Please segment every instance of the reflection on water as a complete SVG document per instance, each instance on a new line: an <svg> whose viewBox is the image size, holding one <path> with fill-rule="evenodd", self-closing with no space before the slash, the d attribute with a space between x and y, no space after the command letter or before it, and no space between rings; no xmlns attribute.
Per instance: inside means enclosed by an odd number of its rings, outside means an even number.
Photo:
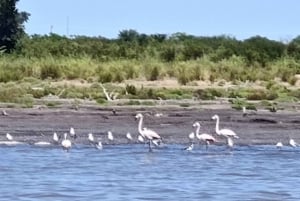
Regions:
<svg viewBox="0 0 300 201"><path fill-rule="evenodd" d="M281 151L272 146L236 146L232 152L221 146L211 146L208 151L198 146L191 152L182 151L182 145L169 145L161 149L156 149L152 152L148 152L144 145L121 145L107 146L102 150L98 150L85 146L79 146L68 153L57 147L42 148L24 145L20 146L0 146L0 200L116 200L223 200L299 200L300 173L300 148L293 149L287 147Z"/></svg>

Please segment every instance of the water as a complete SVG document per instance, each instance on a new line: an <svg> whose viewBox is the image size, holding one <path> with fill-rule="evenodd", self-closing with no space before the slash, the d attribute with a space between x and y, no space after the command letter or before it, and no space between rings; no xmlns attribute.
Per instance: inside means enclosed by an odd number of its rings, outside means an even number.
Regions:
<svg viewBox="0 0 300 201"><path fill-rule="evenodd" d="M191 152L185 152L182 145L168 145L149 154L145 145L123 145L105 146L103 150L98 150L85 146L79 146L66 153L58 147L41 148L26 145L22 146L0 146L0 200L59 200L63 201L76 200L187 200L286 200L300 200L300 194L300 148L294 149L287 147L280 151L272 146L236 146L232 152L221 146L211 146L208 151L198 146Z"/></svg>

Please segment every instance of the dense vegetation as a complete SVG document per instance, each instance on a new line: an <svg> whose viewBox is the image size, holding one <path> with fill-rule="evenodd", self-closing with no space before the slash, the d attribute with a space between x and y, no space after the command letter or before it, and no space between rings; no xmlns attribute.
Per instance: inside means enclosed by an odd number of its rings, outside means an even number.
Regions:
<svg viewBox="0 0 300 201"><path fill-rule="evenodd" d="M13 53L9 55L3 54L0 61L1 76L0 81L5 82L12 80L19 80L25 77L35 77L41 79L58 79L62 78L69 79L75 79L80 78L86 80L95 78L101 82L120 82L127 79L144 78L148 80L155 80L167 77L175 77L183 85L194 80L208 80L213 81L223 79L227 81L244 81L269 80L277 77L292 84L296 81L294 75L300 73L300 37L295 38L287 44L262 37L255 36L243 41L228 36L200 37L179 33L169 36L162 34L155 34L151 35L141 34L133 30L123 30L117 39L109 39L101 37L90 37L82 36L66 37L55 34L24 36L19 40Z"/></svg>
<svg viewBox="0 0 300 201"><path fill-rule="evenodd" d="M225 35L208 37L190 35L183 33L175 33L171 35L161 34L145 34L132 30L122 30L116 39L110 39L102 37L74 36L68 37L51 33L47 35L27 35L24 31L24 23L28 20L29 14L25 12L20 12L16 9L15 5L18 0L0 0L0 91L4 94L8 94L12 91L21 92L21 96L40 97L49 94L56 94L60 93L61 97L90 98L101 101L101 94L99 97L99 86L95 87L98 82L105 83L117 83L132 79L143 79L152 81L170 78L176 79L182 85L198 85L194 82L200 80L219 83L220 86L224 82L240 83L245 82L265 81L265 90L256 92L247 90L242 93L234 90L227 93L212 90L175 92L175 98L186 98L197 97L203 99L211 99L217 96L228 97L244 97L248 99L260 99L274 100L284 96L290 96L298 98L298 92L292 92L273 83L275 79L295 86L297 79L296 74L300 74L300 35L287 43L272 40L259 36L254 36L245 40L239 40ZM127 87L132 93L116 88L123 97L136 98L174 98L172 91L135 89L133 85ZM51 87L45 83L49 81L66 80L73 80L75 79L90 83L93 87L87 90L75 90L69 88L63 93L59 92L63 89ZM43 91L34 91L30 86L38 80L44 83L35 85L43 85ZM14 101L16 97L5 99L3 95L0 99L7 102ZM10 82L23 83L23 87L16 87Z"/></svg>

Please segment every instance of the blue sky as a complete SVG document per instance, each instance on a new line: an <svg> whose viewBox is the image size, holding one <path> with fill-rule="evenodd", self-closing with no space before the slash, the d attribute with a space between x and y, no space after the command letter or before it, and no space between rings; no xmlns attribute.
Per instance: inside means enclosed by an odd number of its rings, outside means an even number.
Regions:
<svg viewBox="0 0 300 201"><path fill-rule="evenodd" d="M134 29L140 33L153 34L157 33L170 34L181 32L198 36L202 36L229 35L241 40L257 35L263 36L273 40L288 41L300 35L300 28L299 24L300 14L300 0L20 0L17 5L18 11L25 11L31 13L30 19L25 25L27 34L48 34L51 29L55 33L62 35L74 35L101 36L109 38L116 38L120 31L127 29Z"/></svg>

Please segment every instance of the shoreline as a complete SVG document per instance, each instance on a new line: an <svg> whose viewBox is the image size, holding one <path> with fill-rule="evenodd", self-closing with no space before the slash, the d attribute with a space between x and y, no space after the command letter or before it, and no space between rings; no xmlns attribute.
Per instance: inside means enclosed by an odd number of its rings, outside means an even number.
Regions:
<svg viewBox="0 0 300 201"><path fill-rule="evenodd" d="M213 134L217 139L219 144L226 144L226 140L215 134L215 122L210 118L215 114L220 115L220 128L229 128L233 130L238 134L240 138L235 140L235 144L246 145L254 145L258 144L275 145L279 140L284 144L288 144L289 139L293 138L296 142L300 142L300 112L289 110L281 110L274 113L264 110L252 111L247 115L243 115L241 111L232 109L226 104L217 104L218 107L202 105L194 107L150 106L88 106L81 106L78 110L70 109L70 107L44 108L5 108L8 116L1 116L0 126L1 128L0 141L6 141L5 134L9 133L14 136L15 140L29 143L41 141L47 141L52 142L52 136L55 131L60 135L69 131L70 127L74 127L77 135L76 143L81 144L88 144L87 136L91 131L96 139L101 140L103 144L116 144L137 143L137 139L138 131L137 126L138 122L134 118L137 113L144 113L144 126L154 130L162 136L165 144L189 144L188 134L195 130L192 126L193 122L198 121L201 123L201 132ZM113 133L115 140L112 142L108 142L107 135L108 130ZM129 131L136 141L129 142L125 135Z"/></svg>

